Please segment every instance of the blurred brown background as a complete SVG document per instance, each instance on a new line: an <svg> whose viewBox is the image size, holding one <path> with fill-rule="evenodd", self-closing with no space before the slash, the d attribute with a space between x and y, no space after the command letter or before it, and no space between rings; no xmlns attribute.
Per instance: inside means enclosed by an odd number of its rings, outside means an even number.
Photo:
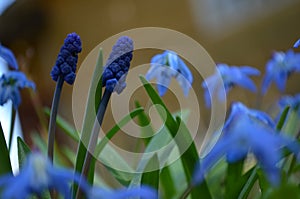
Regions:
<svg viewBox="0 0 300 199"><path fill-rule="evenodd" d="M79 57L79 66L90 51L98 44L107 38L122 31L133 28L153 26L174 29L191 37L200 43L216 62L223 62L233 65L248 65L260 68L264 74L264 66L274 50L288 50L300 36L300 0L294 0L189 0L153 0L149 1L141 0L112 0L108 1L96 0L83 1L77 0L17 0L0 15L0 42L12 48L22 66L36 83L42 106L50 106L55 85L49 75L65 36L71 32L77 32L81 37L83 45L83 50ZM33 103L30 99L28 92L24 90L20 113L25 136L32 130L40 130L37 116L33 109ZM72 122L71 98L72 86L65 85L62 95L60 114ZM249 92L236 88L229 94L230 99L244 99L252 104L256 100L254 95ZM298 75L293 75L288 82L287 93L293 94L299 91ZM268 99L275 99L280 95L273 85L271 90L267 95L263 103L268 104ZM135 57L133 62L140 63L149 63L149 57ZM193 87L203 91L200 86L202 79L194 82ZM262 78L254 78L259 87Z"/></svg>

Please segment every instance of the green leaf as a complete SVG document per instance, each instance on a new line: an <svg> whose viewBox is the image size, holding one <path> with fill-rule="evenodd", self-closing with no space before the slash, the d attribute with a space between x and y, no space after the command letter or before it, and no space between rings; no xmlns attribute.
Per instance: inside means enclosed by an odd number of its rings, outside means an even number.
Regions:
<svg viewBox="0 0 300 199"><path fill-rule="evenodd" d="M18 156L19 168L21 169L23 166L24 162L26 159L28 155L31 151L28 145L23 141L21 137L18 137L17 140L18 152Z"/></svg>
<svg viewBox="0 0 300 199"><path fill-rule="evenodd" d="M0 171L0 175L6 174L8 173L12 173L11 163L10 160L9 153L6 142L4 134L1 123L0 124L0 157L0 164L1 162Z"/></svg>
<svg viewBox="0 0 300 199"><path fill-rule="evenodd" d="M138 119L139 124L141 127L141 137L147 137L143 139L145 143L146 147L147 146L151 139L150 135L154 135L154 131L150 123L150 121L148 116L145 112L141 112L143 113L139 114ZM135 105L137 109L138 108L141 107L140 103L137 101L135 101Z"/></svg>
<svg viewBox="0 0 300 199"><path fill-rule="evenodd" d="M100 47L96 65L91 82L90 86L89 91L85 113L83 124L81 132L81 140L80 140L77 152L76 158L75 171L79 173L81 173L85 157L87 152L87 147L86 149L85 144L89 143L89 141L91 134L94 122L96 118L96 112L95 107L96 109L99 105L101 100L102 94L102 85L99 89L99 84L101 84L101 78L103 70L103 55L102 50ZM77 185L74 185L73 193L76 194L78 188Z"/></svg>
<svg viewBox="0 0 300 199"><path fill-rule="evenodd" d="M176 178L173 178L172 175L170 166L165 166L161 171L160 175L160 179L162 190L163 193L165 197L163 198L173 198L175 196L176 192L175 184L174 183L175 179L178 180L178 172Z"/></svg>
<svg viewBox="0 0 300 199"><path fill-rule="evenodd" d="M284 198L291 199L300 199L300 194L299 187L297 185L293 184L285 184L280 186L276 189L275 189L263 197L263 199L271 198L272 199L280 199Z"/></svg>
<svg viewBox="0 0 300 199"><path fill-rule="evenodd" d="M195 167L199 160L198 152L192 139L189 131L182 120L178 116L176 121L158 94L149 82L142 76L139 77L146 91L154 104L159 104L163 109L158 108L157 110L164 122L170 133L174 139L176 143L181 154L181 158L187 180L188 182L192 182L192 175L194 171ZM204 182L194 188L191 193L192 198L197 198L202 197L207 198L211 198L210 193L205 180ZM186 145L188 148L186 149Z"/></svg>
<svg viewBox="0 0 300 199"><path fill-rule="evenodd" d="M121 156L109 145L107 145L108 141L114 136L115 136L118 131L130 121L135 117L142 113L145 110L141 107L137 108L132 111L118 122L113 128L106 133L105 137L101 139L101 140L97 145L95 151L95 157L98 157L106 166L112 173L117 180L122 184L124 185L128 185L128 184L132 178L132 176L133 170ZM125 169L131 172L124 172L114 169L113 169L115 165L119 165L120 168L127 168ZM102 150L106 150L104 154L110 154L109 156L101 155Z"/></svg>
<svg viewBox="0 0 300 199"><path fill-rule="evenodd" d="M156 190L159 190L159 160L157 154L154 154L146 166L144 171L142 175L141 183L144 185L146 185L150 186Z"/></svg>
<svg viewBox="0 0 300 199"><path fill-rule="evenodd" d="M281 130L284 125L285 122L288 115L288 113L290 108L288 105L283 111L277 124L276 127L277 130Z"/></svg>
<svg viewBox="0 0 300 199"><path fill-rule="evenodd" d="M57 119L56 120L57 126L61 128L66 134L67 135L75 141L78 142L79 140L79 135L76 129L63 118L61 116L57 115ZM46 108L45 106L44 111L47 116L50 116L50 109L47 107Z"/></svg>
<svg viewBox="0 0 300 199"><path fill-rule="evenodd" d="M241 180L242 172L243 171L244 159L243 160L233 163L228 163L226 179L225 196L224 198L226 199L237 198L240 192L240 187L241 189L240 183L239 181Z"/></svg>

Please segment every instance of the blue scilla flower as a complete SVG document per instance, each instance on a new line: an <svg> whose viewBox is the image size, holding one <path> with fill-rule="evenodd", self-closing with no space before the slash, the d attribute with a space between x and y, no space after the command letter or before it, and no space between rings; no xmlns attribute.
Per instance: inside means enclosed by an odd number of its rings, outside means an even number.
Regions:
<svg viewBox="0 0 300 199"><path fill-rule="evenodd" d="M35 194L39 196L47 190L54 189L64 196L67 199L71 199L71 193L69 183L73 181L73 180L78 183L80 178L76 175L74 175L74 171L60 168L55 168L47 158L38 152L34 152L28 156L24 165L17 176L8 175L0 176L0 185L2 192L1 198L12 199L26 199ZM81 181L80 185L83 191L88 191L88 185L83 181Z"/></svg>
<svg viewBox="0 0 300 199"><path fill-rule="evenodd" d="M27 80L27 79L24 73L17 71L8 71L0 77L0 104L1 106L7 102L8 100L12 100L13 105L16 110L19 106L21 102L20 89L25 87L35 89L35 84L31 81Z"/></svg>
<svg viewBox="0 0 300 199"><path fill-rule="evenodd" d="M113 47L105 66L102 78L102 85L106 87L107 90L111 92L115 91L119 94L121 93L126 86L126 81L125 83L127 73L129 69L133 54L133 48L134 48L132 39L126 36L123 36L118 39L116 43Z"/></svg>
<svg viewBox="0 0 300 199"><path fill-rule="evenodd" d="M158 79L157 80L157 88L160 96L163 96L166 92L168 88L171 81L172 77L176 78L176 79L183 90L185 96L188 96L189 91L191 87L191 85L193 81L193 77L191 72L187 66L183 61L176 53L172 51L166 50L161 54L155 55L151 60L151 66L149 70L146 75L146 78L148 81L154 78Z"/></svg>
<svg viewBox="0 0 300 199"><path fill-rule="evenodd" d="M283 96L279 99L278 103L280 110L278 118L279 118L279 117L284 109L288 106L292 109L294 109L298 114L300 117L300 94L297 94L293 96L287 95L288 96Z"/></svg>
<svg viewBox="0 0 300 199"><path fill-rule="evenodd" d="M150 199L157 199L158 197L157 191L151 188L146 186L141 186L143 187L131 188L127 189L111 190L106 190L101 188L95 187L94 187L90 190L89 199L108 199L106 198L113 199L124 199L131 198Z"/></svg>
<svg viewBox="0 0 300 199"><path fill-rule="evenodd" d="M12 51L9 49L0 44L0 57L3 58L12 69L16 69L17 71L18 67L18 64L14 55Z"/></svg>
<svg viewBox="0 0 300 199"><path fill-rule="evenodd" d="M54 81L58 81L58 77L62 77L67 83L71 85L74 83L76 75L75 73L76 71L76 67L78 59L78 53L80 53L82 49L80 36L75 33L70 33L72 34L68 34L66 38L62 47L61 48L59 53L55 64L51 72L51 76Z"/></svg>
<svg viewBox="0 0 300 199"><path fill-rule="evenodd" d="M280 182L280 170L276 165L282 156L282 147L286 147L296 154L300 151L299 145L290 138L284 136L275 130L275 125L272 119L265 113L257 110L249 109L241 103L237 102L232 105L231 112L223 128L223 133L220 138L208 154L203 159L198 166L194 175L194 183L198 183L203 180L204 176L213 165L225 155L228 162L232 163L246 158L248 152L252 152L265 173L268 180L274 185L278 185Z"/></svg>
<svg viewBox="0 0 300 199"><path fill-rule="evenodd" d="M210 76L203 81L202 86L204 89L204 94L206 106L209 107L211 106L211 100L209 90L213 91L212 92L211 95L214 96L216 95L218 100L221 102L225 102L225 97L224 93L221 89L225 88L225 92L228 93L231 89L233 87L237 85L241 87L245 88L253 92L257 91L254 82L248 77L254 75L256 76L260 74L260 71L256 69L249 66L243 66L239 67L235 66L229 66L226 64L217 64L216 72L211 76ZM220 76L223 83L220 80Z"/></svg>
<svg viewBox="0 0 300 199"><path fill-rule="evenodd" d="M262 94L266 93L272 81L274 81L281 92L283 92L285 88L287 79L290 74L294 72L299 72L300 70L300 53L296 53L292 50L288 50L286 53L282 52L274 52L272 58L267 62L266 67L266 73L263 80L262 87Z"/></svg>
<svg viewBox="0 0 300 199"><path fill-rule="evenodd" d="M296 41L293 47L296 48L298 48L300 45L300 39Z"/></svg>

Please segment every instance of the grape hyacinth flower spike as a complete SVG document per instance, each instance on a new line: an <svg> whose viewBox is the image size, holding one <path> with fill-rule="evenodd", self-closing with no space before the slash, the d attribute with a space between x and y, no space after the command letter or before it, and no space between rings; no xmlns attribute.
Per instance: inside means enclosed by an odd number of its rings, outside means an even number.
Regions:
<svg viewBox="0 0 300 199"><path fill-rule="evenodd" d="M286 82L289 76L290 75L294 72L299 72L300 70L300 53L296 53L292 50L288 50L287 52L274 52L272 58L267 62L266 67L266 73L263 80L262 85L262 94L266 93L272 81L274 81L281 93L285 90Z"/></svg>
<svg viewBox="0 0 300 199"><path fill-rule="evenodd" d="M132 59L133 47L133 42L130 37L125 36L121 36L118 40L114 46L113 46L111 54L110 54L105 66L104 65L104 70L102 78L102 84L103 88L105 86L107 91L111 92L115 91L119 94L123 91L126 86L126 81L125 83L127 73L129 69L130 63Z"/></svg>
<svg viewBox="0 0 300 199"><path fill-rule="evenodd" d="M215 94L219 102L225 102L226 96L225 94L226 92L226 94L235 86L239 86L254 92L256 91L256 87L254 83L249 77L250 76L256 76L260 74L260 71L252 67L248 66L239 66L241 67L233 66L229 66L226 64L217 64L217 67L215 73L207 78L203 81L202 86L204 89L204 94L206 106L208 109L211 105L211 96L215 96ZM224 87L225 91L225 93L220 89L223 89ZM210 96L209 88L212 92ZM223 81L218 81L221 80Z"/></svg>
<svg viewBox="0 0 300 199"><path fill-rule="evenodd" d="M81 44L81 39L76 33L72 33L67 35L63 45L61 48L54 66L52 69L51 74L52 79L57 82L52 103L49 125L48 134L48 156L51 161L53 160L53 151L55 135L56 115L57 117L58 106L61 92L64 81L71 85L75 82L76 73L75 75L78 58L78 53L80 53L82 49Z"/></svg>
<svg viewBox="0 0 300 199"><path fill-rule="evenodd" d="M49 159L38 152L34 152L28 155L26 160L18 175L14 176L11 174L0 176L1 198L13 199L17 198L22 199L26 199L34 195L41 197L42 194L46 191L54 189L67 199L72 199L69 183L74 180L81 188L86 194L90 188L84 180L79 185L79 175L74 173L74 171L62 168L55 168L51 163Z"/></svg>
<svg viewBox="0 0 300 199"><path fill-rule="evenodd" d="M20 89L23 88L30 88L35 89L35 84L31 81L28 80L23 72L15 71L9 71L5 73L0 77L0 104L1 106L5 104L8 100L11 100L13 104L14 109L16 110L19 106L21 102Z"/></svg>
<svg viewBox="0 0 300 199"><path fill-rule="evenodd" d="M280 168L276 166L282 157L283 147L287 147L293 153L298 156L300 149L299 144L291 138L285 136L277 131L273 120L265 113L257 110L249 109L241 103L237 102L232 105L231 112L225 124L220 138L211 150L200 162L194 174L194 184L201 183L204 178L204 176L214 164L218 162L225 154L228 163L232 163L245 159L249 151L253 153L255 157L270 183L275 186L280 184Z"/></svg>
<svg viewBox="0 0 300 199"><path fill-rule="evenodd" d="M172 51L167 50L161 54L155 55L151 60L151 66L145 77L148 81L154 78L158 79L157 80L157 88L160 96L162 96L166 93L172 78L172 77L176 78L176 79L181 87L185 96L188 96L189 91L191 87L191 85L193 81L193 77L191 72L187 66L183 61L176 53Z"/></svg>
<svg viewBox="0 0 300 199"><path fill-rule="evenodd" d="M11 68L17 70L18 68L18 64L16 59L12 51L9 49L0 44L0 57L4 59Z"/></svg>
<svg viewBox="0 0 300 199"><path fill-rule="evenodd" d="M108 59L104 67L104 71L102 75L102 85L105 89L103 96L101 99L99 107L97 111L96 118L88 145L88 153L86 153L82 169L82 175L87 176L89 170L92 157L91 153L95 150L101 125L102 125L103 120L108 103L112 93L116 91L119 95L123 91L126 86L126 76L128 72L130 65L130 61L132 60L133 52L134 48L132 39L127 36L121 36L117 41L113 47ZM80 198L80 194L78 191L76 198Z"/></svg>

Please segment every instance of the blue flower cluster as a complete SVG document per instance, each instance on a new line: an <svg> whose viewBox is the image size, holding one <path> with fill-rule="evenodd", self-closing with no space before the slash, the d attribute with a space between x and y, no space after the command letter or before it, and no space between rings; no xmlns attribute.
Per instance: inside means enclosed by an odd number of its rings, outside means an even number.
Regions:
<svg viewBox="0 0 300 199"><path fill-rule="evenodd" d="M59 53L55 64L51 72L51 76L54 81L57 81L59 77L63 78L67 83L71 85L74 83L76 75L76 67L78 59L78 53L80 53L82 49L80 36L75 33L71 33L67 35L67 36L62 47L61 48Z"/></svg>
<svg viewBox="0 0 300 199"><path fill-rule="evenodd" d="M157 88L160 96L163 96L166 92L173 76L176 79L183 90L185 96L188 96L189 91L191 87L192 81L193 83L193 78L192 74L187 66L183 61L175 52L167 50L161 54L155 55L151 60L151 66L149 70L146 75L146 79L149 80L156 78L157 80Z"/></svg>
<svg viewBox="0 0 300 199"><path fill-rule="evenodd" d="M115 91L119 94L121 93L126 86L126 81L125 83L126 76L130 66L130 63L132 59L133 47L133 43L132 39L126 36L123 36L118 39L116 43L113 47L105 66L102 78L102 84L103 88L105 86L107 90L111 92Z"/></svg>
<svg viewBox="0 0 300 199"><path fill-rule="evenodd" d="M11 68L15 70L9 71L3 74L0 78L0 105L2 106L7 102L10 100L12 101L14 109L16 110L19 106L21 102L21 98L19 89L27 87L28 88L36 89L35 88L35 84L31 81L28 80L23 72L17 71L18 69L18 64L16 59L14 55L11 50L1 45L0 46L0 57L4 59Z"/></svg>
<svg viewBox="0 0 300 199"><path fill-rule="evenodd" d="M282 156L282 148L286 147L295 154L300 153L300 147L294 140L283 135L276 131L275 125L271 117L265 113L258 110L250 109L241 103L237 102L232 105L231 112L223 128L223 133L220 138L208 154L203 159L197 169L194 176L194 183L196 184L201 182L204 178L204 176L209 170L215 164L225 155L228 162L231 163L236 162L245 158L249 152L252 152L255 156L261 167L266 174L269 181L274 185L278 185L280 182L280 169L276 166Z"/></svg>
<svg viewBox="0 0 300 199"><path fill-rule="evenodd" d="M128 189L123 189L115 191L111 190L107 190L97 187L90 187L84 179L80 179L80 175L74 173L74 171L62 168L55 168L49 160L45 156L38 152L32 152L27 158L22 169L17 176L9 175L0 176L0 187L2 191L1 198L12 199L26 199L33 195L40 196L48 191L55 190L66 199L71 199L72 197L70 186L70 182L75 181L85 194L88 199L102 198L121 199L131 197L139 197L143 199L153 199L157 198L157 192L148 187L144 187Z"/></svg>
<svg viewBox="0 0 300 199"><path fill-rule="evenodd" d="M217 64L216 72L211 76L209 76L202 84L203 89L204 87L204 95L207 108L211 106L211 95L214 96L216 95L218 100L221 102L225 102L226 97L224 93L223 93L221 89L225 88L225 92L228 93L231 89L232 87L236 86L240 86L253 92L257 91L254 82L248 77L253 75L256 76L260 74L260 71L256 69L249 66L243 66L239 67L235 66L229 66L226 64ZM212 92L210 95L210 91ZM219 81L222 80L223 82Z"/></svg>

